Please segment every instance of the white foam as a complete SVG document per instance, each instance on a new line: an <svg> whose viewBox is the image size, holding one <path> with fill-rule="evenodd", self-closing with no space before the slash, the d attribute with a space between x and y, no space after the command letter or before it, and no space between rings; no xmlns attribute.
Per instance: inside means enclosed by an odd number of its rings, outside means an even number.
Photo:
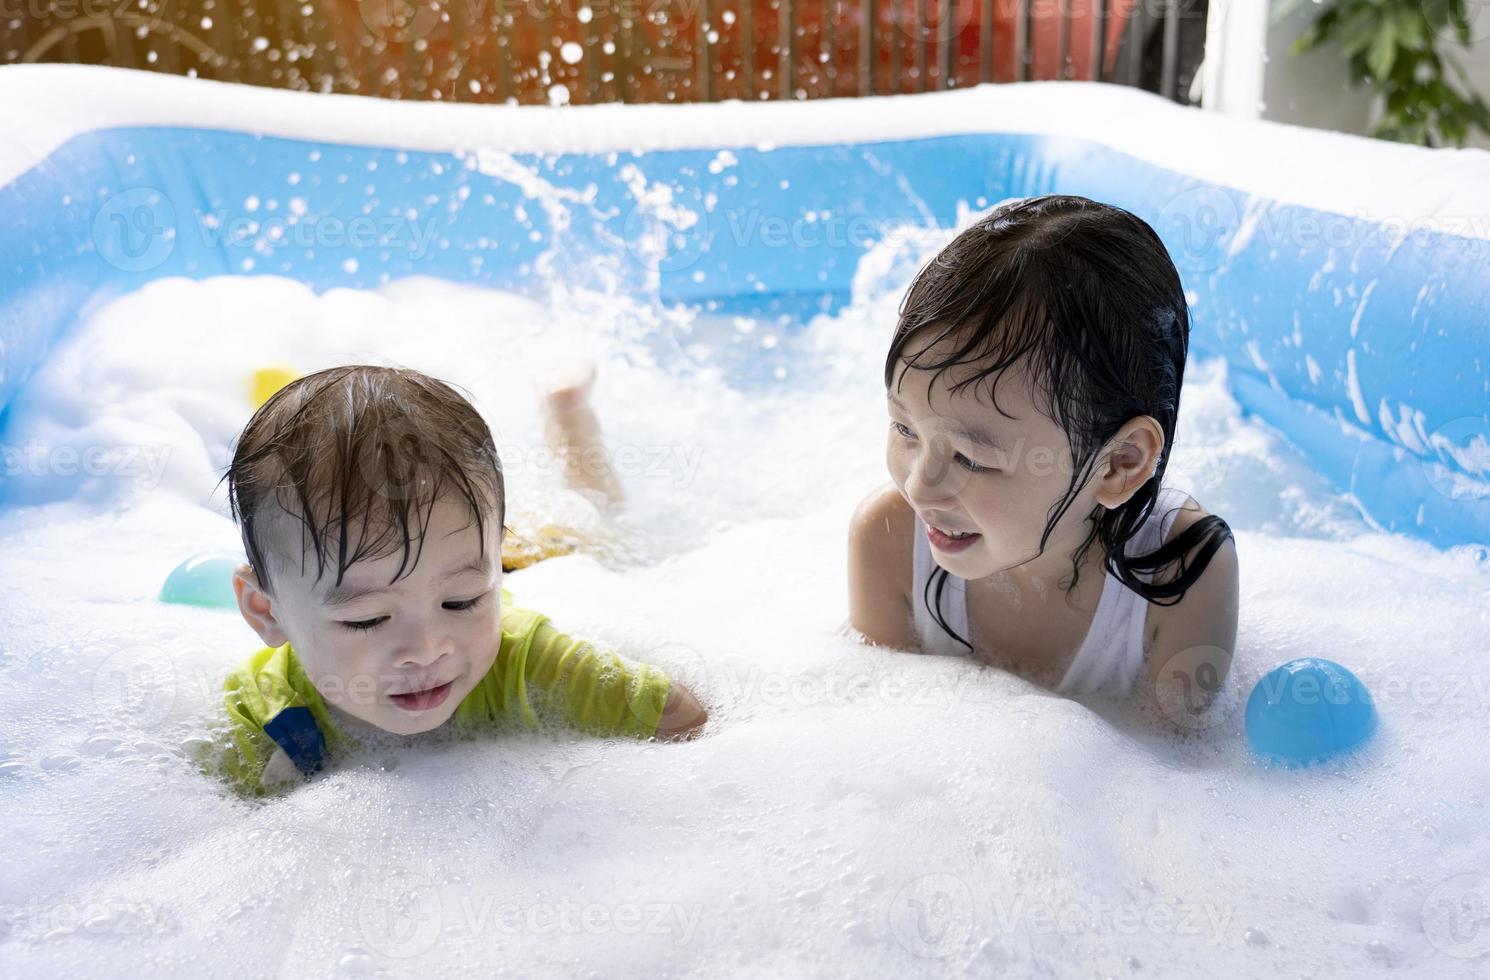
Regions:
<svg viewBox="0 0 1490 980"><path fill-rule="evenodd" d="M345 974L899 976L918 972L1072 976L1357 976L1385 968L1420 977L1471 977L1479 968L1441 927L1456 876L1489 871L1486 646L1490 568L1469 549L1444 554L1414 539L1374 533L1268 428L1239 414L1219 360L1190 364L1171 478L1236 529L1242 571L1240 643L1231 706L1263 669L1294 656L1323 655L1351 665L1377 692L1383 727L1365 755L1318 771L1268 772L1248 760L1235 709L1197 737L1176 738L1115 708L1090 709L966 661L869 650L842 636L846 521L859 496L884 479L881 359L900 292L932 243L908 237L865 261L852 307L794 337L765 322L745 333L729 320L673 323L639 302L572 291L552 303L426 281L322 294L274 277L159 281L100 310L52 354L14 404L11 443L166 449L158 480L112 471L86 478L47 467L13 484L29 505L0 512L4 580L0 789L8 844L0 853L0 943L14 976L131 971L147 952L160 976ZM226 672L258 645L237 615L155 602L164 575L190 553L238 547L214 484L250 408L243 386L252 368L284 360L303 372L356 359L405 363L467 387L497 432L509 470L509 524L595 519L543 463L530 372L581 344L601 366L596 399L611 450L634 449L647 464L625 473L637 559L627 566L579 554L508 576L507 587L570 631L671 668L713 707L707 736L684 745L558 737L423 746L364 757L267 806L231 800L176 754ZM783 381L741 372L755 358L790 368Z"/></svg>

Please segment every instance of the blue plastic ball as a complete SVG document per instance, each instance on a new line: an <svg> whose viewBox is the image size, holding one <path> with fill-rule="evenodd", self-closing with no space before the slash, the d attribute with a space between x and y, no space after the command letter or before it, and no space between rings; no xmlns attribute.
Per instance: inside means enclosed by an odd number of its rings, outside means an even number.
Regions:
<svg viewBox="0 0 1490 980"><path fill-rule="evenodd" d="M172 603L217 608L236 608L237 603L232 584L234 569L245 560L241 557L217 554L201 554L188 559L180 564L169 574L160 592L161 601Z"/></svg>
<svg viewBox="0 0 1490 980"><path fill-rule="evenodd" d="M1358 747L1372 735L1377 725L1377 712L1365 685L1348 669L1330 660L1309 657L1291 660L1273 669L1256 684L1248 700L1245 713L1246 736L1253 751L1262 759L1292 767L1309 765Z"/></svg>

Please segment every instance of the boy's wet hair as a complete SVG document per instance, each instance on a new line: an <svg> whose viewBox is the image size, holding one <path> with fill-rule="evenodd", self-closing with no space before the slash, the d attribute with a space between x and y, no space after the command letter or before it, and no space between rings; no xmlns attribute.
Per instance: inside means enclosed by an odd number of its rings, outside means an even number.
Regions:
<svg viewBox="0 0 1490 980"><path fill-rule="evenodd" d="M1178 603L1232 531L1220 517L1210 514L1149 555L1127 556L1125 546L1151 514L1172 452L1189 337L1189 315L1180 278L1161 240L1148 223L1127 211L1079 196L1048 195L1004 202L960 234L917 274L904 298L884 368L886 389L893 385L899 363L940 373L955 364L975 369L951 388L953 392L990 380L988 396L995 407L998 374L1013 365L1027 372L1036 398L1047 398L1046 413L1065 430L1072 449L1073 477L1066 496L1053 507L1040 540L1040 551L1096 465L1098 451L1133 417L1148 415L1157 421L1166 439L1154 474L1119 508L1096 507L1090 518L1094 527L1073 557L1073 589L1086 551L1099 538L1106 550L1105 567L1129 588L1158 605ZM937 568L922 597L935 620L958 641L970 645L949 628L939 610L947 573ZM1136 573L1153 573L1176 562L1179 570L1169 580L1146 582ZM940 360L925 355L945 338L956 348Z"/></svg>
<svg viewBox="0 0 1490 980"><path fill-rule="evenodd" d="M505 489L500 459L488 426L467 398L448 384L411 369L352 364L323 370L285 385L254 414L240 436L225 478L232 515L240 527L246 554L262 589L272 594L271 567L290 568L298 556L302 570L307 550L317 557L316 582L334 556L337 586L348 568L360 560L381 558L401 547L404 555L393 582L414 566L436 501L452 492L466 502L475 520L484 558L486 522L494 513L499 526L505 522ZM298 542L286 532L293 521L299 524Z"/></svg>

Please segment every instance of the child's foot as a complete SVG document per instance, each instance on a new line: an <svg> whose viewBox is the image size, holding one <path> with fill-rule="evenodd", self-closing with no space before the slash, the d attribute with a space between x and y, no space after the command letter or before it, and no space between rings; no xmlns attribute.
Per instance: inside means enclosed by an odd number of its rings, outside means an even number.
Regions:
<svg viewBox="0 0 1490 980"><path fill-rule="evenodd" d="M601 438L599 420L588 402L596 374L595 363L589 360L576 360L544 373L540 382L545 438L549 448L561 462L565 479L571 488L594 501L604 510L617 506L623 499L623 492Z"/></svg>
<svg viewBox="0 0 1490 980"><path fill-rule="evenodd" d="M596 367L592 360L585 359L572 361L546 372L540 383L544 408L550 415L562 415L587 407L596 376Z"/></svg>

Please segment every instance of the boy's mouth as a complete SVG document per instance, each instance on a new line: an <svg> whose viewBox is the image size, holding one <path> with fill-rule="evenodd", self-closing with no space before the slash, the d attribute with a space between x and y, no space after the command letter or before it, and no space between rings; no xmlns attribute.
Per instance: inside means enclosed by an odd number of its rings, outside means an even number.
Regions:
<svg viewBox="0 0 1490 980"><path fill-rule="evenodd" d="M390 694L389 699L397 706L407 711L420 712L429 710L439 706L449 695L453 687L453 680L436 687L424 690L399 694Z"/></svg>

